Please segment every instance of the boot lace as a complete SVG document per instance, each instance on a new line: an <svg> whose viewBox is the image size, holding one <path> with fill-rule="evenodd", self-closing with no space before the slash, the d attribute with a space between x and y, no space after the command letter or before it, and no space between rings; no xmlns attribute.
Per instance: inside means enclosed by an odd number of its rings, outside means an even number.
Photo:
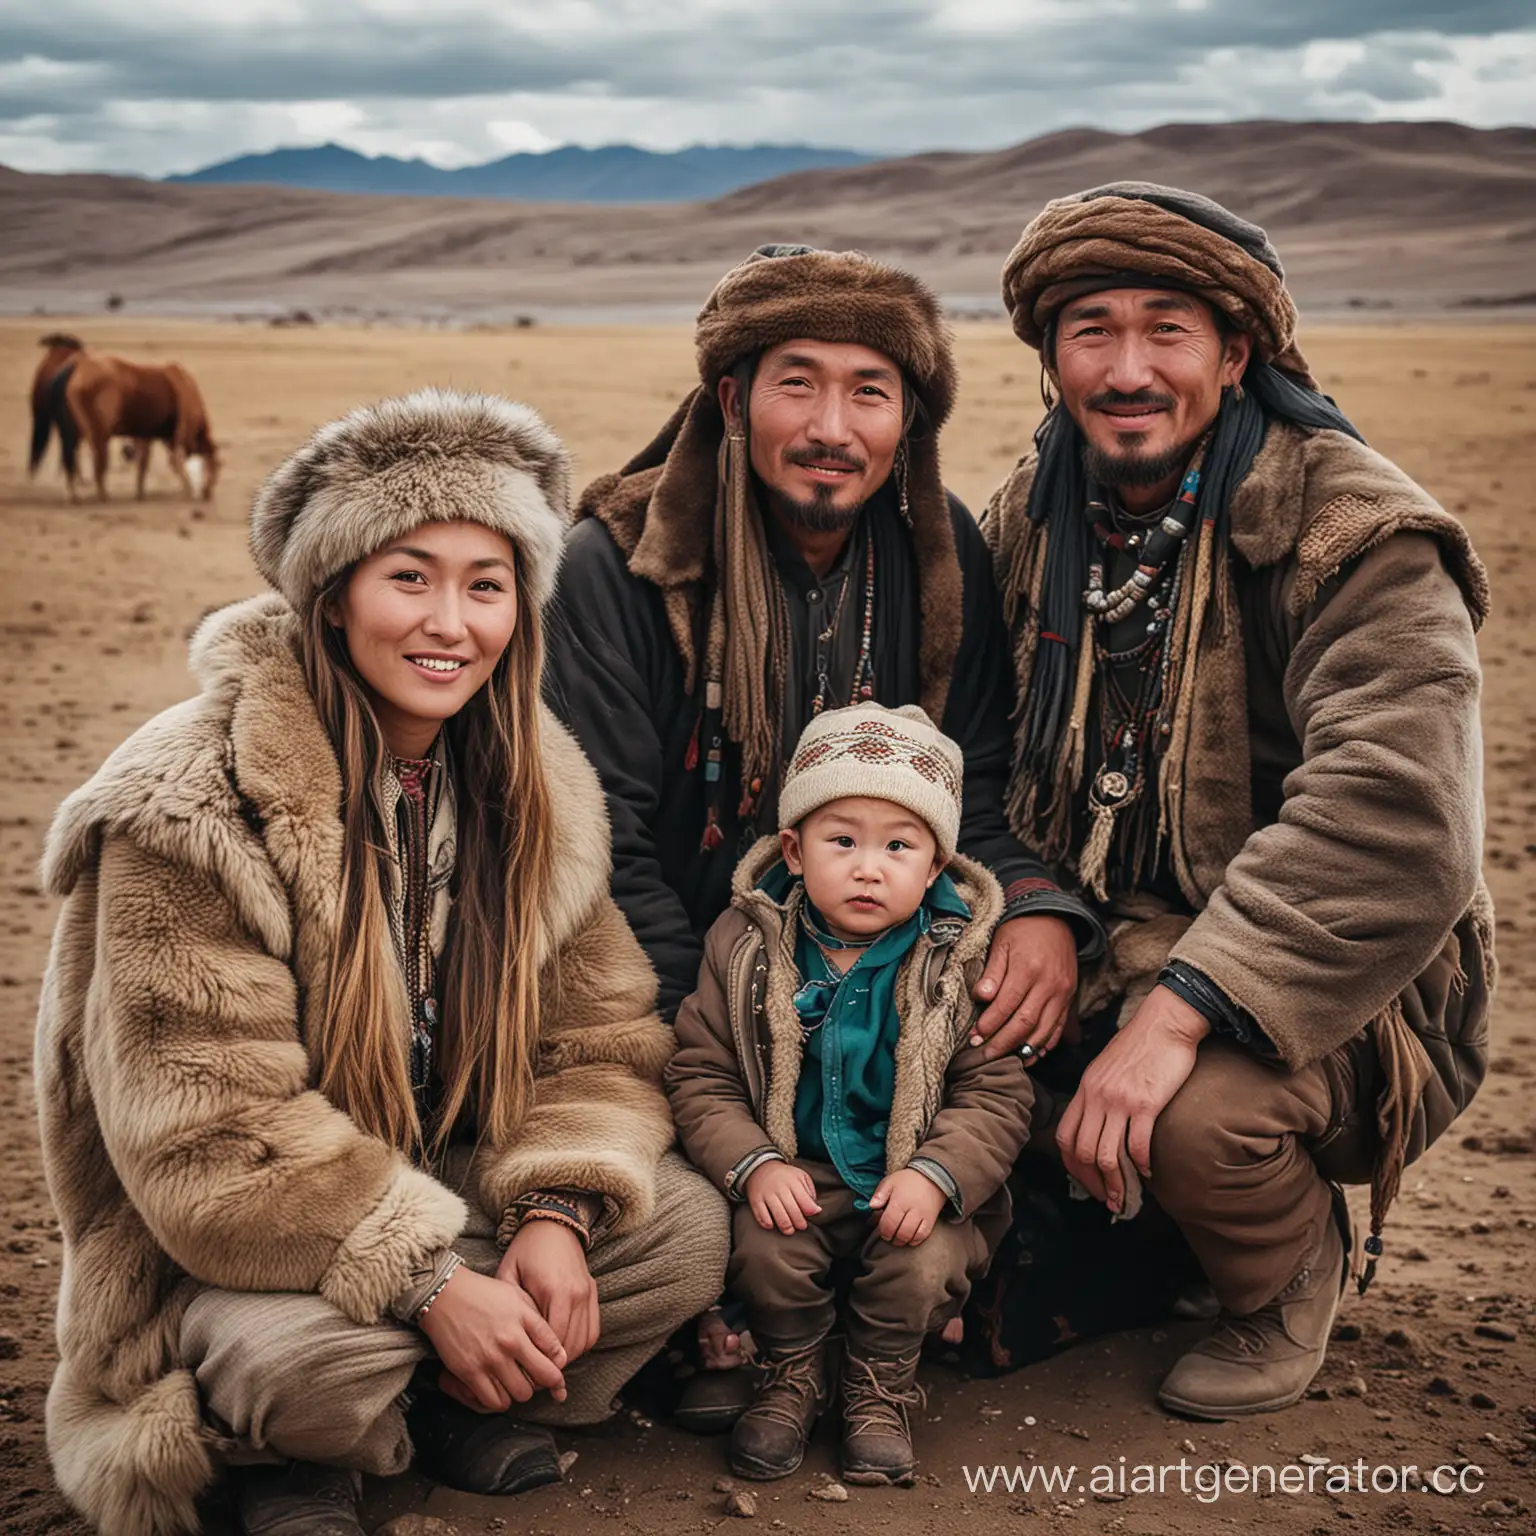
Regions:
<svg viewBox="0 0 1536 1536"><path fill-rule="evenodd" d="M895 1433L909 1437L908 1410L915 1407L927 1408L926 1390L912 1378L918 1356L903 1359L871 1361L853 1356L847 1357L843 1385L846 1431L850 1436L870 1432ZM912 1383L905 1390L898 1385L905 1379Z"/></svg>
<svg viewBox="0 0 1536 1536"><path fill-rule="evenodd" d="M818 1405L824 1396L824 1386L822 1380L824 1341L818 1341L791 1351L770 1354L765 1351L759 1358L761 1377L758 1393L750 1411L755 1418L781 1423L798 1430L803 1428L806 1399L813 1399Z"/></svg>

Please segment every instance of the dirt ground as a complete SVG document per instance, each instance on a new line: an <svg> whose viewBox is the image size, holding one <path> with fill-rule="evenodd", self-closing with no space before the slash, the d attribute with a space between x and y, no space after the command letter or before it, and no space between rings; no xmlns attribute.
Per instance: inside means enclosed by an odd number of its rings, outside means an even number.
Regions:
<svg viewBox="0 0 1536 1536"><path fill-rule="evenodd" d="M1330 1357L1312 1397L1287 1413L1216 1427L1176 1422L1152 1406L1157 1379L1197 1332L1188 1322L1087 1344L1000 1381L973 1384L937 1367L917 1429L922 1478L913 1490L853 1490L844 1504L810 1497L835 1465L835 1448L823 1434L801 1474L758 1492L758 1520L786 1532L1021 1530L1031 1518L1096 1531L1198 1535L1237 1526L1284 1533L1531 1530L1536 1498L1536 957L1536 752L1530 686L1536 667L1536 573L1529 491L1536 478L1536 327L1315 328L1302 338L1315 367L1367 436L1465 519L1493 575L1496 609L1484 633L1488 873L1500 913L1500 978L1490 1079L1462 1123L1409 1174L1388 1233L1388 1253L1369 1297L1346 1301ZM614 466L648 439L689 384L691 350L685 329L441 331L270 328L154 321L79 322L93 346L190 364L201 381L227 461L214 504L191 507L158 460L145 503L133 502L129 468L113 466L110 503L68 505L52 463L33 485L25 480L26 401L39 322L1 320L0 515L8 573L0 677L0 730L14 755L0 803L0 1173L5 1231L0 1258L0 1531L82 1533L53 1488L43 1446L43 1400L53 1360L51 1317L61 1252L38 1157L30 1079L32 1022L54 911L37 886L36 861L52 809L141 721L189 692L184 639L200 613L258 588L245 543L245 512L260 477L313 426L358 402L430 382L498 391L533 402L573 446L580 481ZM438 1516L464 1536L495 1532L607 1533L711 1530L724 1521L723 1446L625 1416L600 1433L564 1440L579 1455L565 1484L507 1504L454 1495L409 1477L367 1492L374 1521L410 1510ZM950 484L976 508L1020 451L1038 415L1036 363L1000 325L961 327L962 405L944 443ZM1330 1473L1311 1474L1312 1493L1209 1493L1213 1463L1308 1468L1320 1460L1375 1474L1378 1491L1324 1492ZM1075 1468L1067 1492L971 1491L967 1467ZM1406 1466L1468 1468L1452 1495L1390 1488ZM1163 1492L1117 1492L1145 1465L1165 1466Z"/></svg>

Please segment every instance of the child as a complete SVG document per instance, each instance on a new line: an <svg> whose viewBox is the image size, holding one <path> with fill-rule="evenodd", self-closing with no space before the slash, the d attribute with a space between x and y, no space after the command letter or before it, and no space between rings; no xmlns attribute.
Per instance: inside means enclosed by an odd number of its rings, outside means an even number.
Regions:
<svg viewBox="0 0 1536 1536"><path fill-rule="evenodd" d="M1027 1137L1032 1086L1016 1054L989 1061L968 1044L972 998L1004 900L991 873L954 853L961 815L962 755L919 708L862 704L821 714L806 728L784 778L778 837L761 839L737 868L732 905L710 929L698 988L677 1016L678 1049L665 1076L680 1139L693 1162L736 1203L729 1286L745 1304L763 1372L756 1400L732 1430L730 1465L739 1476L767 1481L795 1471L827 1391L824 1344L834 1321L834 1262L853 1266L843 1373L842 1475L853 1483L910 1485L915 1469L906 1409L922 1399L914 1380L922 1338L957 1314L1009 1223L1008 1175Z"/></svg>

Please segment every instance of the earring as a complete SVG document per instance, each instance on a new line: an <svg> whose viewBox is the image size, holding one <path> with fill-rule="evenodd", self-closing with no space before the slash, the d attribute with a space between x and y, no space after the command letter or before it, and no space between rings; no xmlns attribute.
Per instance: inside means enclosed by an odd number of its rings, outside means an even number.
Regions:
<svg viewBox="0 0 1536 1536"><path fill-rule="evenodd" d="M1052 388L1047 367L1042 359L1040 370L1039 390L1042 401L1047 412L1054 409L1056 402Z"/></svg>
<svg viewBox="0 0 1536 1536"><path fill-rule="evenodd" d="M904 437L898 447L895 462L895 470L898 488L899 510L903 522L911 529L912 523L908 486L908 462L906 441Z"/></svg>
<svg viewBox="0 0 1536 1536"><path fill-rule="evenodd" d="M1241 403L1244 398L1244 392L1241 380L1232 385L1234 403Z"/></svg>

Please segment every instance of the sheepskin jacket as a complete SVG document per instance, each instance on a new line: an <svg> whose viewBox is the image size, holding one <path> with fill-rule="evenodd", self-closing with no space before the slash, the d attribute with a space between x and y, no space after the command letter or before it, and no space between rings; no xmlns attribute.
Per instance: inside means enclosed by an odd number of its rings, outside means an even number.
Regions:
<svg viewBox="0 0 1536 1536"><path fill-rule="evenodd" d="M782 905L759 884L781 857L779 837L761 838L736 870L732 905L710 929L697 991L684 1001L676 1020L678 1047L664 1078L683 1149L712 1182L734 1197L732 1173L751 1153L770 1146L791 1160L798 1152L794 1110L804 1052L802 1022L793 1001L802 979L795 958L805 891L798 881ZM980 865L956 855L948 871L972 917L937 919L901 963L896 985L899 1028L894 1088L885 1141L887 1173L905 1168L917 1157L939 1164L954 1183L958 1198L951 1213L980 1219L993 1247L1006 1229L1010 1207L1005 1182L1027 1138L1034 1089L1018 1055L1011 1053L990 1061L966 1042L977 1008L970 996L1004 905L996 879Z"/></svg>
<svg viewBox="0 0 1536 1536"><path fill-rule="evenodd" d="M1462 1111L1482 1081L1488 1058L1488 1015L1495 974L1492 907L1481 873L1483 823L1480 669L1474 637L1488 602L1487 577L1461 526L1391 461L1344 434L1275 424L1230 503L1233 594L1242 652L1230 674L1201 657L1190 746L1167 835L1188 907L1152 922L1112 922L1109 961L1084 973L1082 1007L1151 979L1170 954L1200 969L1254 1018L1286 1067L1296 1071L1328 1056L1385 1014L1400 1012L1427 1057L1408 1152L1415 1156ZM1025 512L1035 461L1024 459L990 505L984 527L1005 582L1033 528ZM1016 644L1028 631L1028 595L1012 589L1003 595Z"/></svg>
<svg viewBox="0 0 1536 1536"><path fill-rule="evenodd" d="M213 1434L203 1425L195 1380L179 1359L179 1322L200 1287L319 1293L357 1323L377 1322L423 1260L467 1229L492 1234L513 1198L535 1187L592 1189L605 1200L598 1238L644 1227L653 1205L655 1169L673 1134L660 1079L673 1039L654 1012L655 977L610 896L608 832L600 786L577 745L550 714L542 722L558 864L541 962L546 1008L532 1106L511 1146L454 1149L440 1181L366 1133L316 1091L305 1027L321 1015L341 889L340 772L297 659L297 619L284 599L269 594L215 613L194 636L191 660L203 691L141 727L61 809L46 844L46 887L64 899L41 997L35 1064L45 1169L65 1237L57 1370L48 1399L48 1442L64 1494L109 1536L161 1536L198 1529L193 1502L215 1474ZM402 1051L408 1030L402 982L397 1003Z"/></svg>

